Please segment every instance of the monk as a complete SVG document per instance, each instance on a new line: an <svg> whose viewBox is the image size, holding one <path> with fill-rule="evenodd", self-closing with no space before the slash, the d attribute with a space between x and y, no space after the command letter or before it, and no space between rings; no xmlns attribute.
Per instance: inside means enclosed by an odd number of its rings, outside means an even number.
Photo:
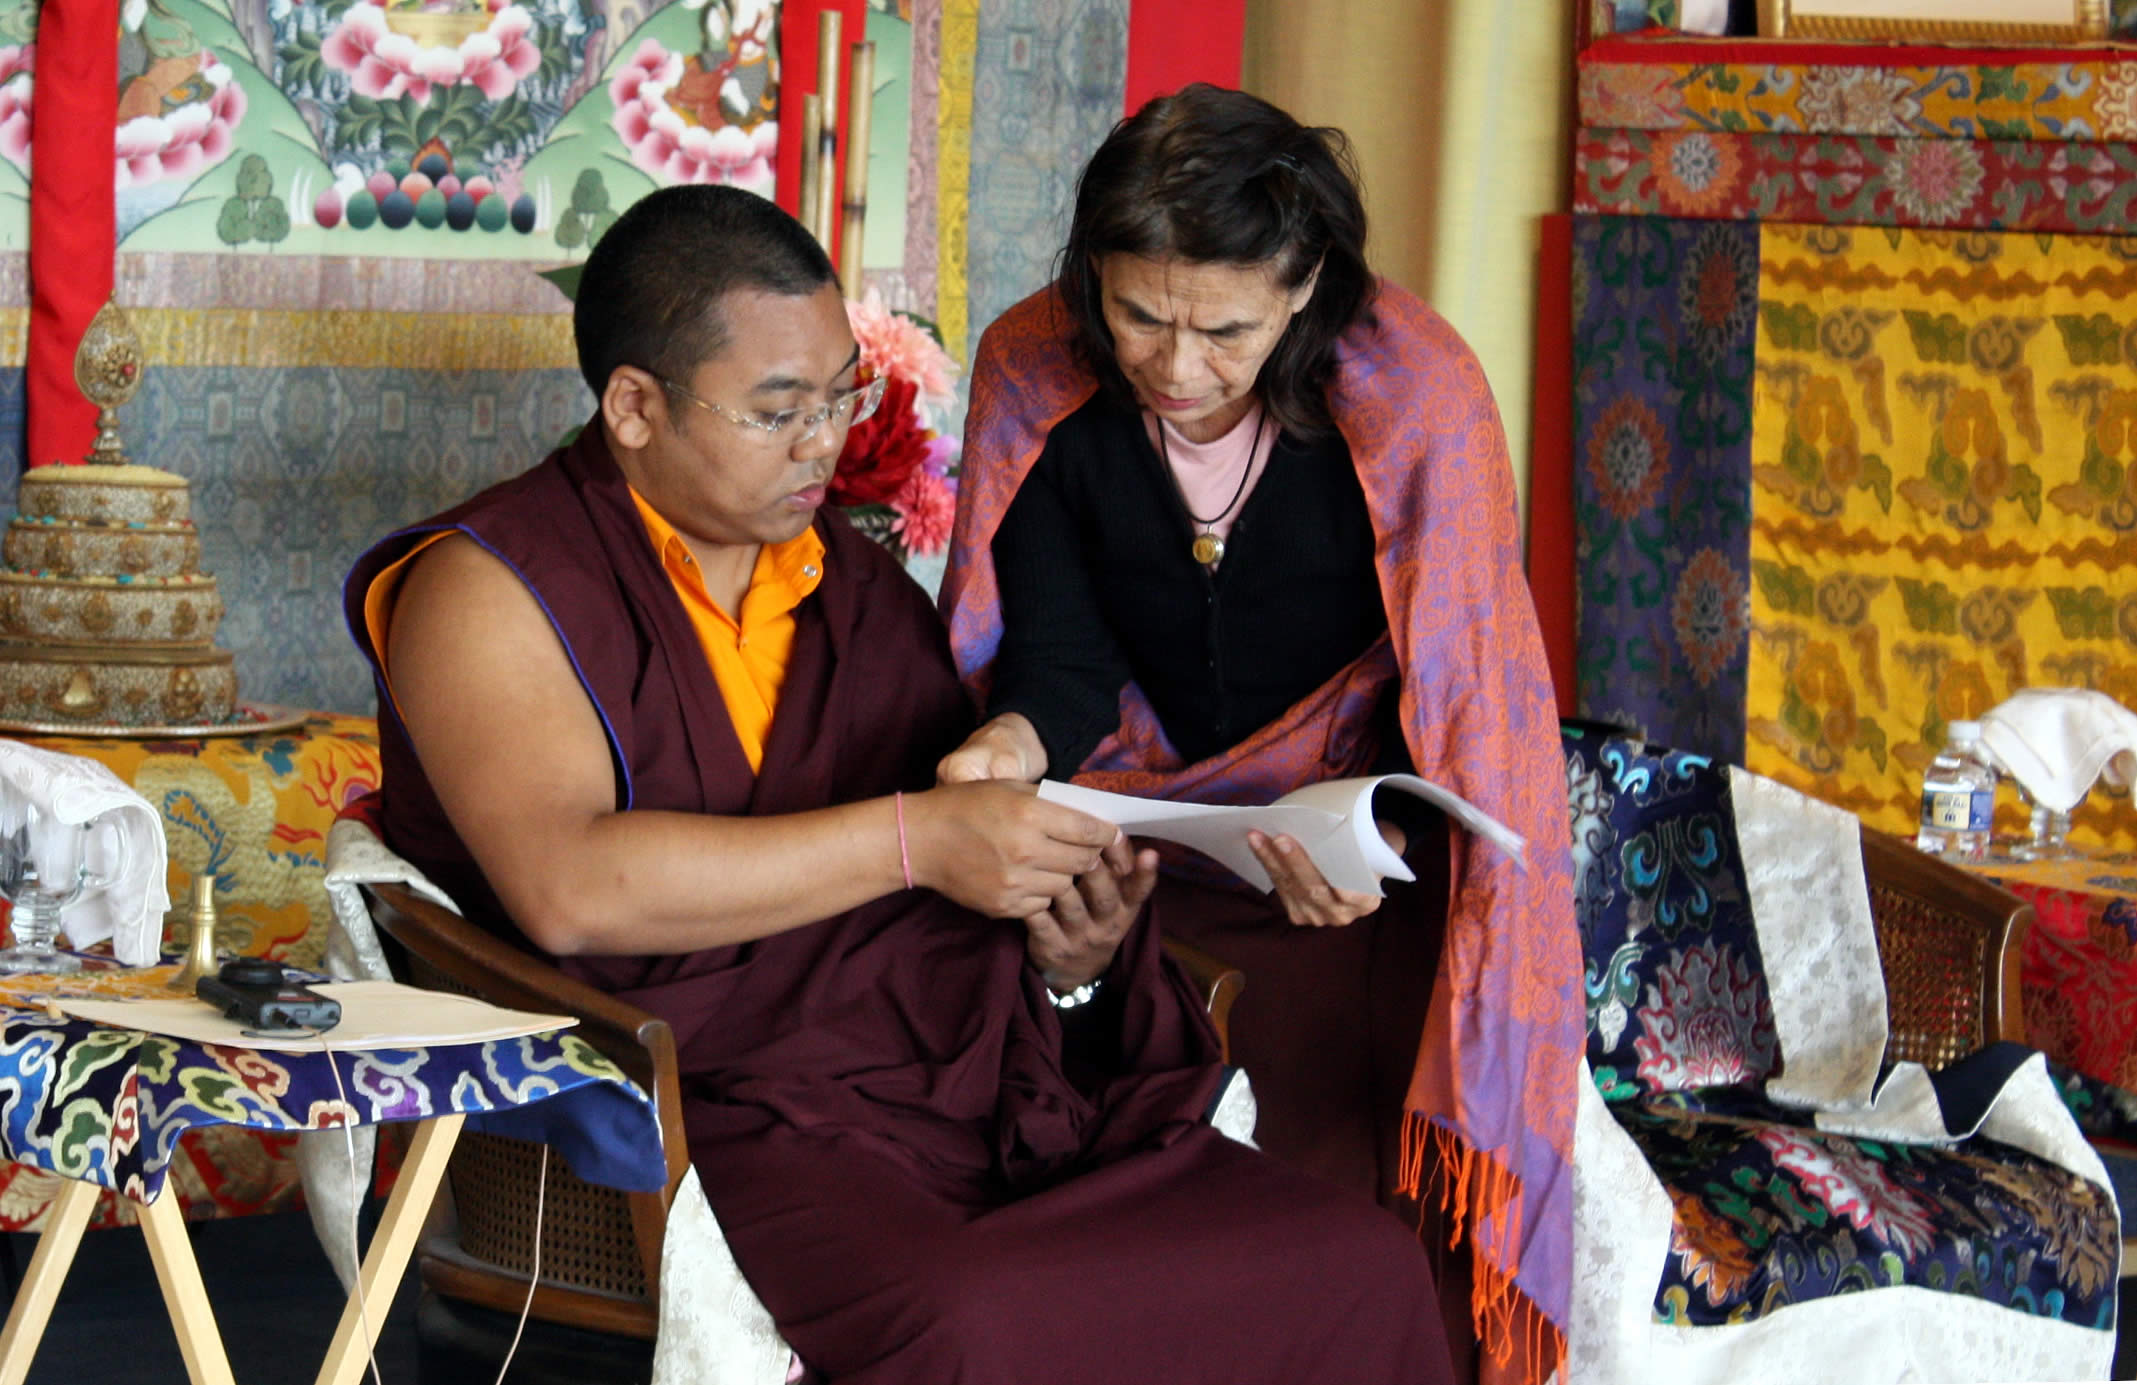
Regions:
<svg viewBox="0 0 2137 1385"><path fill-rule="evenodd" d="M583 370L600 407L573 445L452 511L388 538L359 561L346 590L351 629L378 672L386 841L457 898L472 918L675 1027L691 1156L743 1271L805 1364L831 1382L1434 1382L1448 1374L1427 1259L1413 1235L1371 1206L1218 1134L1202 1121L1220 1076L1216 1036L1143 913L1157 866L1111 827L1006 782L933 786L935 764L973 729L941 624L926 596L885 553L821 506L847 428L881 398L859 364L830 262L801 227L762 199L721 187L656 191L617 220L587 262L573 322Z"/></svg>

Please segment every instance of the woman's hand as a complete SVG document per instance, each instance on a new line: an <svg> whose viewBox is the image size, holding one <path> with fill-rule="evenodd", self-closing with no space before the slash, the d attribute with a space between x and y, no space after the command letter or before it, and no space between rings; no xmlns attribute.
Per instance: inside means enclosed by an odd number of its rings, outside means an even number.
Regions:
<svg viewBox="0 0 2137 1385"><path fill-rule="evenodd" d="M980 726L961 746L938 762L938 784L966 783L987 780L1008 780L1030 783L1037 782L1047 770L1047 755L1033 725L1021 713L1005 713Z"/></svg>
<svg viewBox="0 0 2137 1385"><path fill-rule="evenodd" d="M1275 894L1282 903L1291 924L1312 927L1342 927L1377 910L1382 900L1374 895L1337 889L1329 885L1306 851L1289 836L1270 837L1260 832L1249 832L1249 845L1273 881ZM1376 823L1384 840L1399 856L1406 847L1406 835L1393 823L1382 821Z"/></svg>
<svg viewBox="0 0 2137 1385"><path fill-rule="evenodd" d="M1103 974L1156 884L1159 855L1153 850L1136 851L1123 836L1105 849L1097 867L1083 874L1046 909L1026 917L1028 957L1052 991L1063 995Z"/></svg>
<svg viewBox="0 0 2137 1385"><path fill-rule="evenodd" d="M1032 785L991 781L949 785L905 796L906 844L912 884L932 889L973 910L997 918L1026 918L1049 909L1057 897L1074 889L1077 877L1101 865L1103 850L1124 839L1115 825L1065 806L1040 799Z"/></svg>

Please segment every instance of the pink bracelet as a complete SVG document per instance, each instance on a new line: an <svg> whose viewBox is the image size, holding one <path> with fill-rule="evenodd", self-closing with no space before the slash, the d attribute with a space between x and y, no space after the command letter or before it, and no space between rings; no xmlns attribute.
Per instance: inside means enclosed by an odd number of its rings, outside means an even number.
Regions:
<svg viewBox="0 0 2137 1385"><path fill-rule="evenodd" d="M902 790L894 793L894 804L896 813L900 856L905 889L912 889L914 885L910 861L902 802Z"/></svg>

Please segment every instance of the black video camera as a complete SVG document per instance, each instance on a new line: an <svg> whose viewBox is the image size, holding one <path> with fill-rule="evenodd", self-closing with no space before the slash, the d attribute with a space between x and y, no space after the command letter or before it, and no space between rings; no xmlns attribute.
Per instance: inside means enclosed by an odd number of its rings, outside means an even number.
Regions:
<svg viewBox="0 0 2137 1385"><path fill-rule="evenodd" d="M195 984L198 996L253 1031L324 1031L338 1024L342 1014L339 1002L290 981L280 963L262 959L238 958L224 963L216 977L201 976Z"/></svg>

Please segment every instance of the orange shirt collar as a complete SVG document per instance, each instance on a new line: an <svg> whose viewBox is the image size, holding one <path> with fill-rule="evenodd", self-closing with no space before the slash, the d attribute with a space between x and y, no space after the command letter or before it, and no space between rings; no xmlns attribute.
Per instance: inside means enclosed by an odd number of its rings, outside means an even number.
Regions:
<svg viewBox="0 0 2137 1385"><path fill-rule="evenodd" d="M821 581L825 548L813 525L791 540L761 546L741 612L728 613L705 597L708 603L738 629L749 618L761 619L791 612ZM634 488L628 488L657 554L671 579L688 584L703 596L705 592L702 576L683 536Z"/></svg>

